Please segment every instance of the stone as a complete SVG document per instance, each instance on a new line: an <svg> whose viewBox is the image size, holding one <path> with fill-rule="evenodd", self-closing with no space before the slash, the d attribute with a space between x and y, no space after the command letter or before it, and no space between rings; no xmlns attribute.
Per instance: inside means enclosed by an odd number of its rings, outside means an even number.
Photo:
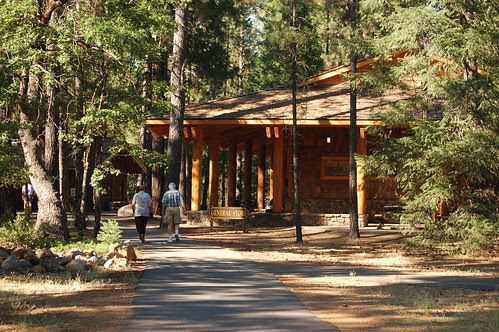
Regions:
<svg viewBox="0 0 499 332"><path fill-rule="evenodd" d="M20 260L18 257L14 256L8 256L3 262L1 266L1 269L6 272L15 272L20 264Z"/></svg>
<svg viewBox="0 0 499 332"><path fill-rule="evenodd" d="M78 249L73 249L67 253L67 256L71 256L72 259L75 259L76 256L83 255L84 257L85 253L84 252Z"/></svg>
<svg viewBox="0 0 499 332"><path fill-rule="evenodd" d="M104 268L109 269L117 270L124 269L127 267L128 262L126 258L113 258L108 260L107 260L105 264L104 263Z"/></svg>
<svg viewBox="0 0 499 332"><path fill-rule="evenodd" d="M36 255L35 251L31 250L32 249L27 249L26 252L22 258L23 259L25 259L31 262L32 260L37 261L38 261L37 255Z"/></svg>
<svg viewBox="0 0 499 332"><path fill-rule="evenodd" d="M58 271L60 266L57 260L54 256L44 256L44 257L40 259L40 265L41 265L45 268L47 272L56 272Z"/></svg>
<svg viewBox="0 0 499 332"><path fill-rule="evenodd" d="M67 271L78 273L79 273L87 268L85 262L77 259L74 259L70 261L66 266Z"/></svg>
<svg viewBox="0 0 499 332"><path fill-rule="evenodd" d="M124 258L126 257L118 253L114 252L113 253L109 253L106 257L106 261L107 260L115 258Z"/></svg>
<svg viewBox="0 0 499 332"><path fill-rule="evenodd" d="M35 265L31 267L30 271L31 273L40 274L45 273L46 271L44 267L40 265Z"/></svg>
<svg viewBox="0 0 499 332"><path fill-rule="evenodd" d="M0 247L0 258L5 259L9 256L11 251L6 248L2 247Z"/></svg>
<svg viewBox="0 0 499 332"><path fill-rule="evenodd" d="M27 253L27 249L23 248L15 248L11 253L12 256L15 256L20 259L23 259L26 253Z"/></svg>
<svg viewBox="0 0 499 332"><path fill-rule="evenodd" d="M132 208L130 204L127 205L123 206L118 209L117 216L132 217L134 216Z"/></svg>
<svg viewBox="0 0 499 332"><path fill-rule="evenodd" d="M73 258L70 256L64 256L56 258L57 261L59 265L64 266L66 266Z"/></svg>
<svg viewBox="0 0 499 332"><path fill-rule="evenodd" d="M32 265L38 265L40 264L40 260L35 256L36 257L29 258L28 260L31 264Z"/></svg>
<svg viewBox="0 0 499 332"><path fill-rule="evenodd" d="M136 260L137 258L135 251L134 246L133 246L129 244L122 244L116 247L115 246L114 252L119 254L122 256L127 258L127 260Z"/></svg>
<svg viewBox="0 0 499 332"><path fill-rule="evenodd" d="M28 260L22 259L19 262L19 264L16 269L16 273L17 272L25 274L27 273L31 270L32 266L31 264Z"/></svg>
<svg viewBox="0 0 499 332"><path fill-rule="evenodd" d="M47 248L43 248L45 249L41 249L37 254L37 257L41 260L42 260L46 257L50 257L55 258L55 256L53 252L49 249Z"/></svg>

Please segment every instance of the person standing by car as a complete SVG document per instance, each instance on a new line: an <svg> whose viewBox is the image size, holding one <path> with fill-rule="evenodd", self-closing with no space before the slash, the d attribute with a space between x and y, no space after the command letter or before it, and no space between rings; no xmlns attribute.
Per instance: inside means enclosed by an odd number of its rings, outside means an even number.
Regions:
<svg viewBox="0 0 499 332"><path fill-rule="evenodd" d="M138 192L134 196L132 200L132 209L134 213L135 218L134 218L136 226L140 241L143 243L145 242L145 232L149 216L152 209L152 199L150 195L145 192L145 186L142 185L137 188Z"/></svg>
<svg viewBox="0 0 499 332"><path fill-rule="evenodd" d="M162 199L162 215L165 219L165 221L168 225L168 229L169 237L168 242L171 243L173 242L172 237L173 230L175 227L175 237L176 241L180 241L179 234L179 225L181 221L180 207L182 207L184 214L186 210L183 199L179 191L175 189L176 185L172 182L168 185L169 189L164 195Z"/></svg>

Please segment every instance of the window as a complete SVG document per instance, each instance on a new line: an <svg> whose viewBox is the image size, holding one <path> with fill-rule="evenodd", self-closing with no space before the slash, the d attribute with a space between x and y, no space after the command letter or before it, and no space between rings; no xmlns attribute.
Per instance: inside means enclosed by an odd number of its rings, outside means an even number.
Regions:
<svg viewBox="0 0 499 332"><path fill-rule="evenodd" d="M348 157L322 157L321 162L321 179L337 179L339 180L348 179L349 175L349 161Z"/></svg>

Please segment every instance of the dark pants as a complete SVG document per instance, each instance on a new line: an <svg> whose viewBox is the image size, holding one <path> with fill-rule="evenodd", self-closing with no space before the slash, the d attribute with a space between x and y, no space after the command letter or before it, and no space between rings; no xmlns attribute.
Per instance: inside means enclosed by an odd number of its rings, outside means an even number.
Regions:
<svg viewBox="0 0 499 332"><path fill-rule="evenodd" d="M148 217L146 216L136 216L134 220L135 220L136 228L138 232L139 235L144 235L145 233L146 228L148 220Z"/></svg>

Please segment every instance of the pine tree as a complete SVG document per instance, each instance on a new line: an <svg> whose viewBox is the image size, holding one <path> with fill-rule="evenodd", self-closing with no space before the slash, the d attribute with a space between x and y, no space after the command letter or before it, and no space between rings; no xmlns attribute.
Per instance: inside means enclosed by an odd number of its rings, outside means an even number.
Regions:
<svg viewBox="0 0 499 332"><path fill-rule="evenodd" d="M458 247L465 248L491 246L498 230L499 138L499 118L497 110L498 90L498 4L494 1L431 1L426 4L416 4L406 7L396 6L391 9L391 14L379 21L383 33L376 41L381 46L380 53L406 48L412 52L397 64L383 70L384 79L376 78L379 82L417 85L417 92L412 99L398 104L393 111L383 116L386 127L371 130L380 140L374 154L368 160L368 167L372 173L382 176L394 176L401 192L400 199L404 208L400 221L413 225L423 223L425 228L421 236L425 238L456 241ZM389 133L398 130L394 128L404 128L402 138L395 138ZM408 82L407 77L415 78L413 82Z"/></svg>

